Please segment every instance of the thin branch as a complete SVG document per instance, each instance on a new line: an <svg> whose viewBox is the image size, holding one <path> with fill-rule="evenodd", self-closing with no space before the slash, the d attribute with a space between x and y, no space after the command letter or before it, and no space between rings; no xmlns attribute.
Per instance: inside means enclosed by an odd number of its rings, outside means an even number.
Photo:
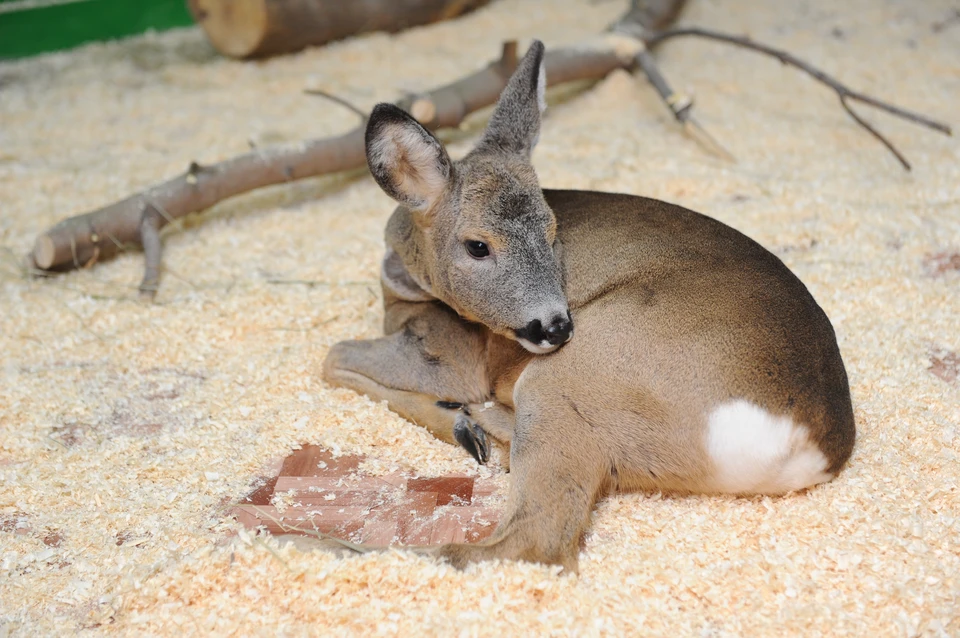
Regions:
<svg viewBox="0 0 960 638"><path fill-rule="evenodd" d="M848 114L859 124L883 144L899 161L906 171L912 170L912 166L902 153L884 136L874 127L857 114L850 106L847 100L848 96L841 94L839 97L839 101Z"/></svg>
<svg viewBox="0 0 960 638"><path fill-rule="evenodd" d="M672 29L653 34L646 39L647 46L652 48L667 40L678 37L691 36L719 41L762 53L774 57L784 64L801 70L831 88L839 94L888 112L898 117L935 130L947 135L952 135L951 127L921 114L904 109L853 90L831 76L789 53L754 41L745 36L736 36L696 27Z"/></svg>
<svg viewBox="0 0 960 638"><path fill-rule="evenodd" d="M782 63L800 70L834 90L840 99L842 105L855 121L885 145L897 158L906 170L910 170L910 165L899 151L873 127L868 124L849 107L848 100L855 100L891 114L897 117L948 135L953 135L949 126L918 113L904 109L853 90L823 71L785 51L755 42L744 36L735 36L701 28L692 27L666 30L658 33L648 34L643 38L648 47L652 48L670 39L690 36L704 38L729 44L768 55L777 59Z"/></svg>
<svg viewBox="0 0 960 638"><path fill-rule="evenodd" d="M357 114L361 119L361 121L365 123L368 118L369 114L365 112L348 101L335 95L321 89L305 89L303 93L310 95L319 96L342 106Z"/></svg>
<svg viewBox="0 0 960 638"><path fill-rule="evenodd" d="M693 100L688 96L676 93L671 87L661 71L655 59L650 51L645 48L637 53L636 58L638 65L645 74L665 104L673 114L675 118L683 127L685 132L709 152L720 156L730 161L736 162L735 157L712 136L706 130L693 116Z"/></svg>

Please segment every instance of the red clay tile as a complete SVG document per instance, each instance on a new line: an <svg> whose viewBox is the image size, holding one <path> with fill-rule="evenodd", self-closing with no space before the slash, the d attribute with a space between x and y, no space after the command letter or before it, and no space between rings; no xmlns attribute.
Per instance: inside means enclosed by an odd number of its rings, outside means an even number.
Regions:
<svg viewBox="0 0 960 638"><path fill-rule="evenodd" d="M960 356L956 353L941 348L929 353L930 361L931 365L927 368L929 372L946 382L951 383L957 380L960 375Z"/></svg>
<svg viewBox="0 0 960 638"><path fill-rule="evenodd" d="M358 469L363 457L344 456L334 459L330 451L308 444L283 461L278 477L272 477L233 510L239 521L248 528L264 527L273 533L310 533L314 530L350 541L381 545L397 544L424 545L448 542L476 542L489 536L496 526L498 508L488 506L501 500L495 481L460 475L426 478L411 477L397 473L381 476L370 476ZM275 493L291 493L292 505L287 506L282 514L269 502Z"/></svg>
<svg viewBox="0 0 960 638"><path fill-rule="evenodd" d="M353 474L336 477L292 477L282 476L277 479L275 490L278 493L296 490L298 494L311 497L331 491L368 491L393 490L397 488L396 479L389 480L385 477L381 477Z"/></svg>
<svg viewBox="0 0 960 638"><path fill-rule="evenodd" d="M470 504L472 497L475 478L470 477L442 477L438 478L425 478L411 479L407 481L407 491L438 492L438 506L453 504Z"/></svg>
<svg viewBox="0 0 960 638"><path fill-rule="evenodd" d="M395 543L398 539L398 524L396 519L389 520L374 519L365 521L360 538L360 542L376 546L386 546Z"/></svg>
<svg viewBox="0 0 960 638"><path fill-rule="evenodd" d="M315 445L304 445L301 450L296 451L285 459L279 476L311 476L343 475L356 469L362 457L346 455L334 458L329 450Z"/></svg>
<svg viewBox="0 0 960 638"><path fill-rule="evenodd" d="M275 487L278 477L275 476L271 478L265 477L257 478L257 483L263 482L261 485L243 499L241 500L241 504L263 505L269 505L271 499L274 493Z"/></svg>

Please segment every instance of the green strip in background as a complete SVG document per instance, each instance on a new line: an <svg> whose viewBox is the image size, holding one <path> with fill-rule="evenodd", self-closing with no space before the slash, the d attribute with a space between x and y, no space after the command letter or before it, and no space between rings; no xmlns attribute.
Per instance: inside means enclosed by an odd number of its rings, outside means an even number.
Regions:
<svg viewBox="0 0 960 638"><path fill-rule="evenodd" d="M107 40L139 34L151 29L157 31L194 24L184 0L0 0L0 59L23 57L51 51L67 49L89 42Z"/></svg>

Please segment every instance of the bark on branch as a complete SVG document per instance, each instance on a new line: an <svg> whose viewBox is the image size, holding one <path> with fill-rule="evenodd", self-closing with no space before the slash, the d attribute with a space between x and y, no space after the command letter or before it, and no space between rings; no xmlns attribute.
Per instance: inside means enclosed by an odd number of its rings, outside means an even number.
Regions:
<svg viewBox="0 0 960 638"><path fill-rule="evenodd" d="M41 270L64 270L89 266L133 244L145 246L146 269L141 291L151 297L157 290L161 260L160 229L174 220L205 209L232 196L282 182L358 168L365 164L363 124L337 137L312 140L289 146L258 150L206 167L193 162L181 175L101 209L63 220L38 237L30 257ZM677 16L685 0L634 0L626 17L613 26L614 34L584 46L547 51L545 62L548 87L576 80L600 80L615 69L641 67L676 117L700 141L721 154L727 153L691 118L690 104L672 92L648 49L679 36L697 36L743 46L772 56L805 71L837 92L845 109L863 126L887 145L909 169L909 165L889 142L850 109L847 100L856 100L949 135L949 126L851 90L832 77L788 53L735 36L694 28L655 31L669 25ZM506 42L499 59L471 75L418 96L408 97L396 103L432 130L457 126L470 114L495 102L517 63L517 42Z"/></svg>

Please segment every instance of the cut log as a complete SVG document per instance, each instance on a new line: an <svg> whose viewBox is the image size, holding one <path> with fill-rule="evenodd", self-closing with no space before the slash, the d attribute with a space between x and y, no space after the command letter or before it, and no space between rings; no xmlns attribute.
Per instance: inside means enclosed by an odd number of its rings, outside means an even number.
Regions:
<svg viewBox="0 0 960 638"><path fill-rule="evenodd" d="M379 31L396 32L410 27L450 19L487 4L491 0L189 0L190 11L216 49L226 56L240 58L262 57L297 51L311 45L318 45L364 32Z"/></svg>

